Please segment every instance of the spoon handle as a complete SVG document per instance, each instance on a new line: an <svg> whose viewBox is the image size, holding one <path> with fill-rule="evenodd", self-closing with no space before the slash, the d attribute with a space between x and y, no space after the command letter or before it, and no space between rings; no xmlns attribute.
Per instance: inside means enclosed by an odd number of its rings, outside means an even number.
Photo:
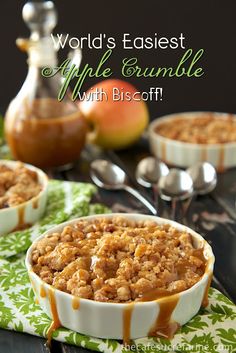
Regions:
<svg viewBox="0 0 236 353"><path fill-rule="evenodd" d="M176 212L177 208L177 200L174 198L173 197L171 204L172 220L177 221L176 217L177 218Z"/></svg>
<svg viewBox="0 0 236 353"><path fill-rule="evenodd" d="M152 185L152 187L153 199L155 208L158 209L158 188L156 184Z"/></svg>
<svg viewBox="0 0 236 353"><path fill-rule="evenodd" d="M131 194L143 204L153 215L157 215L157 211L152 204L137 191L128 185L125 185L124 187L124 191L125 190Z"/></svg>

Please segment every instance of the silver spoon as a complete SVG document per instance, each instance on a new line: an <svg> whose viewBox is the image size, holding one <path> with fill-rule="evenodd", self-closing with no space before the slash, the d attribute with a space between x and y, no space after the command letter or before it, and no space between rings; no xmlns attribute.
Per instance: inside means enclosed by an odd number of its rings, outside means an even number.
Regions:
<svg viewBox="0 0 236 353"><path fill-rule="evenodd" d="M93 181L96 185L102 188L109 190L124 190L128 192L138 199L152 214L157 215L157 211L150 202L143 197L140 193L128 185L128 179L124 171L118 166L107 160L98 159L92 162L90 168L90 174Z"/></svg>
<svg viewBox="0 0 236 353"><path fill-rule="evenodd" d="M157 185L160 178L161 177L166 175L169 173L169 169L166 164L160 161L153 157L146 157L139 162L136 168L136 172L135 173L137 182L142 186L146 188L152 188L153 194L154 203L156 208L158 207L158 201L157 192L158 194Z"/></svg>
<svg viewBox="0 0 236 353"><path fill-rule="evenodd" d="M206 162L199 162L187 169L187 173L191 176L192 180L193 180L194 194L185 207L185 209L184 213L186 214L193 200L194 196L201 195L205 195L213 191L216 186L217 182L217 173L215 169L210 163Z"/></svg>
<svg viewBox="0 0 236 353"><path fill-rule="evenodd" d="M192 177L194 190L196 194L204 195L209 193L215 189L217 182L217 174L215 169L210 163L206 162L200 162L187 169L187 173Z"/></svg>
<svg viewBox="0 0 236 353"><path fill-rule="evenodd" d="M150 188L157 184L160 178L160 177L165 176L169 173L169 169L166 164L160 161L153 157L146 157L139 162L136 169L136 179L139 184L147 188Z"/></svg>
<svg viewBox="0 0 236 353"><path fill-rule="evenodd" d="M192 196L194 191L193 186L193 182L191 176L186 172L180 169L173 168L169 171L168 175L161 177L158 183L158 190L161 198L166 201L171 201L172 205L172 218L175 219L176 217L176 209L177 201L182 201L187 199Z"/></svg>

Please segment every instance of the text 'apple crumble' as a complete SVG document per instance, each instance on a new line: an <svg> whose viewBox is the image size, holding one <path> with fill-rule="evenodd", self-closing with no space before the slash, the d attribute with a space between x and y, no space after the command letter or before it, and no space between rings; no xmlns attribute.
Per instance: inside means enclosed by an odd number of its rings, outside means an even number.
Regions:
<svg viewBox="0 0 236 353"><path fill-rule="evenodd" d="M152 221L130 221L125 218L115 216L111 218L99 218L91 220L79 220L75 224L65 226L62 232L54 233L44 237L36 243L32 255L33 270L42 280L60 290L76 296L102 302L126 302L144 300L154 300L149 298L148 294L154 293L156 299L160 297L183 291L189 288L199 281L205 271L206 263L202 248L196 249L193 244L191 235L186 232L182 232L169 225L160 225Z"/></svg>

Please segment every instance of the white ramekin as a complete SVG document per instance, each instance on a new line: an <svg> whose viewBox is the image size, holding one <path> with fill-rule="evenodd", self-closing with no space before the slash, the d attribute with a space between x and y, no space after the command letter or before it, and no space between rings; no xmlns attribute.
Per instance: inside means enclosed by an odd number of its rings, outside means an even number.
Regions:
<svg viewBox="0 0 236 353"><path fill-rule="evenodd" d="M133 311L130 320L130 338L133 339L147 336L153 325L156 321L160 311L160 304L171 299L171 296L154 301L144 302L133 302L132 304L118 303L107 303L84 299L79 299L79 308L75 309L73 305L75 298L70 294L60 291L45 283L32 269L31 255L37 241L49 234L62 231L65 225L76 223L78 219L67 222L55 227L41 236L32 244L27 253L26 258L26 265L34 292L43 311L48 314L51 318L55 317L55 306L61 325L65 327L80 333L96 337L105 338L124 339L124 313L128 310L130 305L133 305ZM192 287L178 294L179 298L176 306L173 311L171 319L181 325L185 324L198 312L210 282L213 271L214 261L214 257L210 245L198 234L192 230L175 222L153 216L142 215L138 214L107 214L79 218L92 220L101 217L110 218L116 216L121 216L133 220L149 220L157 222L159 224L170 224L182 231L188 231L192 236L196 247L204 247L204 256L208 259L207 268L201 279ZM54 297L54 303L52 303L52 292Z"/></svg>
<svg viewBox="0 0 236 353"><path fill-rule="evenodd" d="M193 119L209 113L213 114L217 117L227 118L230 115L226 113L198 112L186 112L184 113L178 113L164 116L154 120L149 127L149 139L151 152L157 157L169 165L181 167L189 167L197 162L206 161L210 163L220 172L232 167L236 167L236 142L220 144L200 144L188 143L170 139L159 135L155 130L161 123L172 121L173 125L175 124L175 119L183 118L188 119ZM236 120L236 115L234 115L234 116Z"/></svg>
<svg viewBox="0 0 236 353"><path fill-rule="evenodd" d="M6 234L15 230L22 229L33 224L41 218L45 210L47 199L48 178L46 174L41 170L31 165L27 164L22 164L27 168L37 173L39 183L42 185L42 189L40 193L31 199L23 203L13 207L6 208L0 209L0 235ZM5 165L12 169L16 168L19 163L20 162L14 161L0 160L0 165Z"/></svg>

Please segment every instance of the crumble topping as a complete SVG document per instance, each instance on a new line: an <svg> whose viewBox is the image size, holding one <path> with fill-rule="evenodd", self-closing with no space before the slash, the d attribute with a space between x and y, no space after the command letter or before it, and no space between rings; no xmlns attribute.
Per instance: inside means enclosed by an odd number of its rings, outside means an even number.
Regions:
<svg viewBox="0 0 236 353"><path fill-rule="evenodd" d="M10 168L6 165L0 163L0 209L16 206L29 200L37 195L41 190L41 186L38 181L38 176L36 172L26 168L20 161L15 169Z"/></svg>
<svg viewBox="0 0 236 353"><path fill-rule="evenodd" d="M199 281L205 271L206 260L203 254L203 249L194 248L191 235L185 232L181 232L169 225L162 225L149 221L132 221L122 217L114 217L110 219L104 218L98 218L94 220L81 220L72 225L65 226L62 232L48 235L36 243L32 255L33 270L44 281L60 290L82 298L92 299L96 301L107 302L128 302L138 300L155 289L156 296L161 296L180 292L189 288Z"/></svg>
<svg viewBox="0 0 236 353"><path fill-rule="evenodd" d="M214 144L236 142L236 119L232 115L224 116L217 116L214 114L209 113L195 118L174 118L170 121L161 123L160 125L156 127L155 132L160 135L167 138L180 141L189 143L204 144Z"/></svg>

